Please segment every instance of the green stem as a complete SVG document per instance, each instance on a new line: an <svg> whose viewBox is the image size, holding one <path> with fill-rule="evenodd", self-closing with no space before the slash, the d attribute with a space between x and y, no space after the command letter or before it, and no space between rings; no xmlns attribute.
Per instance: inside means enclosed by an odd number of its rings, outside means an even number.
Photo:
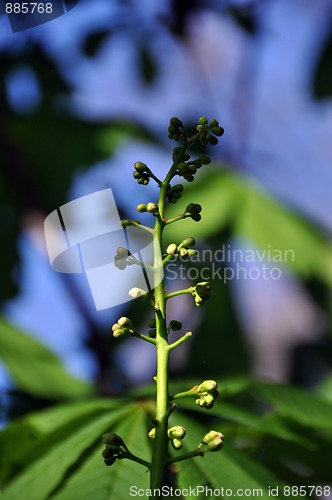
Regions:
<svg viewBox="0 0 332 500"><path fill-rule="evenodd" d="M174 297L185 294L192 294L193 290L194 292L195 287L190 287L186 289L183 289L168 293L165 297L166 301L167 300Z"/></svg>
<svg viewBox="0 0 332 500"><path fill-rule="evenodd" d="M168 460L168 462L169 464L181 461L199 456L203 457L204 456L204 452L199 449L197 449L195 450L187 453L177 457L173 457Z"/></svg>
<svg viewBox="0 0 332 500"><path fill-rule="evenodd" d="M126 457L123 457L138 463L148 468L149 469L151 468L151 464L148 462L136 456L129 452Z"/></svg>
<svg viewBox="0 0 332 500"><path fill-rule="evenodd" d="M188 332L179 339L173 343L169 345L167 347L169 351L170 351L177 347L181 344L186 340L192 336L192 332Z"/></svg>

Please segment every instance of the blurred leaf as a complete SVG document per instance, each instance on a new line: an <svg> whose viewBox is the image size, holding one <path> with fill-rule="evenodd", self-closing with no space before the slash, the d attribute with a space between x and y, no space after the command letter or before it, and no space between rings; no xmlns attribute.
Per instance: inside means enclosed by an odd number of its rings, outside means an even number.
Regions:
<svg viewBox="0 0 332 500"><path fill-rule="evenodd" d="M324 430L332 430L332 404L306 392L299 388L292 386L260 382L256 382L252 385L261 397L275 408L279 415L289 418L303 425Z"/></svg>
<svg viewBox="0 0 332 500"><path fill-rule="evenodd" d="M156 62L153 57L150 50L145 46L141 46L138 50L138 60L140 71L141 76L143 81L146 85L151 85L155 82L157 75L157 71Z"/></svg>
<svg viewBox="0 0 332 500"><path fill-rule="evenodd" d="M89 393L91 389L88 383L81 380L76 379L65 372L58 358L45 347L28 335L22 332L8 323L4 320L0 318L0 356L17 386L29 393L51 399L80 397Z"/></svg>
<svg viewBox="0 0 332 500"><path fill-rule="evenodd" d="M212 489L217 489L222 486L226 489L230 488L235 493L236 488L251 489L262 488L262 498L268 498L268 487L276 485L275 479L272 473L254 461L247 455L230 448L226 443L224 447L221 451L214 453L209 453L204 456L177 463L176 465L179 471L178 482L180 488L186 488L206 485ZM195 449L209 429L193 420L182 415L176 419L187 429L187 435L183 442L184 453ZM221 429L219 424L213 426L213 429L222 432L222 428ZM206 495L202 494L200 498L206 498Z"/></svg>
<svg viewBox="0 0 332 500"><path fill-rule="evenodd" d="M332 256L331 244L317 229L303 218L282 206L259 187L244 177L228 171L210 168L199 179L195 185L187 187L179 203L169 209L170 216L175 215L191 202L203 205L202 224L197 224L190 219L170 225L167 235L170 241L182 241L184 233L190 235L193 231L198 238L211 238L230 226L231 234L251 243L259 249L266 251L265 256L270 252L272 263L279 258L287 259L286 265L297 274L304 277L316 276L329 285L332 284Z"/></svg>
<svg viewBox="0 0 332 500"><path fill-rule="evenodd" d="M320 54L315 71L313 76L312 85L313 94L316 99L323 99L330 98L332 94L332 31L326 41Z"/></svg>
<svg viewBox="0 0 332 500"><path fill-rule="evenodd" d="M83 48L83 50L86 56L90 57L94 57L98 53L101 48L102 45L105 41L110 35L110 31L108 30L101 30L99 31L88 35L84 41Z"/></svg>
<svg viewBox="0 0 332 500"><path fill-rule="evenodd" d="M101 457L103 447L99 446L89 457L78 471L65 485L64 489L60 491L54 498L58 500L81 500L83 491L85 497L100 500L107 500L112 498L122 500L127 500L129 496L130 486L134 485L138 488L148 489L149 485L149 475L143 466L128 460L117 461L113 466L109 467L105 466ZM151 451L148 445L147 435L147 431L145 423L145 413L142 408L136 407L126 419L121 419L123 420L112 429L122 437L131 452L136 455L148 461Z"/></svg>
<svg viewBox="0 0 332 500"><path fill-rule="evenodd" d="M101 438L102 434L110 429L120 418L124 418L125 414L132 416L133 410L128 406L124 409L122 409L98 416L90 421L84 426L78 429L73 429L71 435L67 436L44 454L41 458L30 465L28 463L26 469L6 487L3 494L3 498L7 500L17 498L24 491L25 498L29 500L48 498L55 489L66 479L76 472L90 454L94 451L97 446L100 447ZM100 457L100 466L103 466L102 458Z"/></svg>

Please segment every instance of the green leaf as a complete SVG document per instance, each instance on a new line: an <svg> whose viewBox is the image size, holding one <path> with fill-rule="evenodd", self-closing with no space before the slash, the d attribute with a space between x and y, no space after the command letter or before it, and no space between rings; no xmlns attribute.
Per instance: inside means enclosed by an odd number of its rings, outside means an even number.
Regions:
<svg viewBox="0 0 332 500"><path fill-rule="evenodd" d="M16 385L21 389L31 394L44 397L49 399L81 397L88 394L91 390L89 384L81 380L76 379L68 374L62 366L58 358L45 347L28 335L11 325L3 319L0 319L0 355Z"/></svg>
<svg viewBox="0 0 332 500"><path fill-rule="evenodd" d="M123 408L123 400L119 399L101 399L83 402L75 402L68 404L58 405L52 408L30 414L18 420L11 424L4 430L0 434L0 455L6 457L6 460L1 462L0 471L0 479L2 483L7 482L16 474L37 459L48 453L61 440L65 439L72 434L73 429L78 429L95 418L118 407Z"/></svg>
<svg viewBox="0 0 332 500"><path fill-rule="evenodd" d="M208 485L212 490L221 488L230 489L234 492L238 489L257 489L262 490L261 498L268 498L268 487L276 485L276 480L271 472L257 463L248 456L227 446L227 442L221 451L207 454L203 457L199 457L181 462L175 463L179 471L178 482L180 488L187 488ZM194 450L201 441L205 434L210 430L186 416L182 415L177 418L176 422L181 423L187 430L187 435L183 442L184 453ZM218 423L213 429L218 431L223 432ZM201 494L201 498L206 498L206 494ZM219 495L211 496L213 499Z"/></svg>
<svg viewBox="0 0 332 500"><path fill-rule="evenodd" d="M305 426L328 430L332 430L332 404L306 392L299 388L286 385L260 382L254 382L253 387L263 399L272 405L276 410L278 414L284 417L289 418Z"/></svg>
<svg viewBox="0 0 332 500"><path fill-rule="evenodd" d="M4 490L3 498L7 500L18 498L23 492L26 499L31 500L48 498L55 489L61 485L65 478L69 478L95 449L100 444L102 434L112 428L116 422L127 415L131 414L133 410L129 405L125 409L121 408L99 416L78 429L73 428L71 434L66 436L37 461L33 462L30 466L27 463L27 468L8 485ZM101 459L101 467L104 465Z"/></svg>
<svg viewBox="0 0 332 500"><path fill-rule="evenodd" d="M63 489L54 498L57 500L81 500L83 491L85 498L93 498L97 500L106 500L111 499L122 500L127 500L130 496L130 486L135 486L139 488L147 489L149 485L149 475L143 466L134 462L125 459L117 462L110 467L105 466L101 457L103 447L99 446L91 455L77 472L68 482ZM150 451L147 439L147 431L145 423L145 411L137 407L128 417L120 422L112 429L122 437L127 446L132 453L148 461L150 455Z"/></svg>
<svg viewBox="0 0 332 500"><path fill-rule="evenodd" d="M256 246L260 253L260 258L270 257L271 262L277 265L284 264L296 273L304 277L317 276L325 283L332 284L332 273L331 244L316 228L302 217L284 207L261 188L245 177L225 170L210 168L205 173L199 174L198 182L186 187L183 195L179 203L169 208L169 217L173 216L180 212L187 205L192 202L201 204L203 208L202 213L202 223L198 224L189 219L172 224L168 227L167 236L171 242L181 241L184 235L190 235L194 232L196 238L212 238L229 226L232 234Z"/></svg>

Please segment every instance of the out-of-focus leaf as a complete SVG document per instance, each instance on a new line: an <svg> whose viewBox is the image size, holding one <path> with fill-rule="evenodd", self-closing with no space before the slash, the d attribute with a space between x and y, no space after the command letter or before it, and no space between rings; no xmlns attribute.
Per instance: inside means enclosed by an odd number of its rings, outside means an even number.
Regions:
<svg viewBox="0 0 332 500"><path fill-rule="evenodd" d="M178 482L180 488L187 488L207 485L213 490L223 487L226 489L231 489L235 494L237 489L262 489L262 498L268 498L268 487L276 485L276 481L272 473L257 463L245 454L232 449L225 444L224 448L220 452L209 453L204 456L177 463L176 465L179 471ZM209 429L191 419L186 416L182 415L175 420L181 423L187 430L186 438L183 441L184 452L191 451L195 449ZM222 427L218 423L213 429L222 432ZM200 498L206 498L206 494L202 493Z"/></svg>
<svg viewBox="0 0 332 500"><path fill-rule="evenodd" d="M306 392L299 388L285 385L260 382L255 382L253 386L264 400L271 404L275 408L279 415L289 418L306 426L324 430L332 430L332 404Z"/></svg>
<svg viewBox="0 0 332 500"><path fill-rule="evenodd" d="M316 99L323 99L330 98L332 94L332 31L330 35L327 39L319 57L315 71L313 76L312 85L313 94Z"/></svg>
<svg viewBox="0 0 332 500"><path fill-rule="evenodd" d="M94 498L97 500L108 500L112 499L127 500L130 495L130 486L134 486L146 490L149 486L149 475L143 466L128 460L124 460L118 461L110 467L105 466L101 457L102 446L99 446L89 457L80 469L69 480L54 498L58 500L81 500L83 491L86 498ZM144 410L137 407L131 415L117 424L113 429L118 434L122 437L127 446L132 453L148 461L151 453L147 440L147 433Z"/></svg>
<svg viewBox="0 0 332 500"><path fill-rule="evenodd" d="M58 358L45 347L28 335L22 332L2 319L0 319L0 356L17 386L23 390L34 395L41 396L50 399L80 397L88 394L91 390L89 384L81 380L76 379L65 372Z"/></svg>
<svg viewBox="0 0 332 500"><path fill-rule="evenodd" d="M244 177L224 170L210 168L198 178L198 183L186 187L180 202L169 209L170 216L174 216L190 203L200 203L203 207L201 224L197 224L190 219L171 225L168 230L168 237L170 241L182 241L184 233L189 235L193 233L199 238L212 238L226 228L230 228L231 234L249 242L259 249L265 252L267 258L269 251L273 263L280 259L294 272L305 278L315 276L330 286L332 282L332 272L331 243L315 227L307 222L303 218L287 209L281 205L255 184ZM260 256L264 258L262 251Z"/></svg>
<svg viewBox="0 0 332 500"><path fill-rule="evenodd" d="M110 34L110 30L102 30L88 35L84 42L83 46L83 50L85 54L89 57L94 57L98 52L103 44Z"/></svg>
<svg viewBox="0 0 332 500"><path fill-rule="evenodd" d="M153 57L151 52L147 46L141 46L138 50L138 59L140 72L143 82L147 85L151 85L154 83L157 76L157 71L156 62Z"/></svg>
<svg viewBox="0 0 332 500"><path fill-rule="evenodd" d="M78 429L73 428L71 434L67 435L40 458L31 464L4 489L3 498L7 500L16 499L24 491L25 498L31 500L48 498L55 489L59 487L66 478L74 474L85 461L90 454L98 447L99 449L102 434L112 428L116 422L128 415L132 418L133 409L128 406L119 410L120 409L99 416ZM101 457L101 467L104 465Z"/></svg>

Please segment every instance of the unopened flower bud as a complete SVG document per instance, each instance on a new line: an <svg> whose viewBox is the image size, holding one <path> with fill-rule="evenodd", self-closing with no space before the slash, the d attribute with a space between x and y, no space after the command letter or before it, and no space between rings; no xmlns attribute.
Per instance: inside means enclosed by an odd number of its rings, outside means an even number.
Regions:
<svg viewBox="0 0 332 500"><path fill-rule="evenodd" d="M189 237L187 238L181 242L180 246L181 246L188 249L189 248L194 246L195 244L195 239L193 237Z"/></svg>
<svg viewBox="0 0 332 500"><path fill-rule="evenodd" d="M148 327L151 328L156 328L156 320L153 318L152 318L148 320L147 323Z"/></svg>
<svg viewBox="0 0 332 500"><path fill-rule="evenodd" d="M128 327L132 325L132 324L130 319L126 317L122 317L118 320L118 324L123 327L126 326Z"/></svg>
<svg viewBox="0 0 332 500"><path fill-rule="evenodd" d="M112 432L108 432L110 433L106 433L102 436L102 440L104 444L109 445L114 445L119 447L120 446L124 444L124 443L121 437L118 435Z"/></svg>
<svg viewBox="0 0 332 500"><path fill-rule="evenodd" d="M210 124L209 123L210 127L215 127L219 125L218 121L215 119L211 119Z"/></svg>
<svg viewBox="0 0 332 500"><path fill-rule="evenodd" d="M216 438L214 439L208 443L206 450L211 452L215 452L220 450L223 446L223 440L220 438Z"/></svg>
<svg viewBox="0 0 332 500"><path fill-rule="evenodd" d="M212 430L210 432L205 435L203 439L203 443L207 444L213 440L217 438L222 439L224 437L222 433Z"/></svg>
<svg viewBox="0 0 332 500"><path fill-rule="evenodd" d="M179 251L181 257L186 257L188 254L188 252L186 248L180 248Z"/></svg>
<svg viewBox="0 0 332 500"><path fill-rule="evenodd" d="M176 117L172 117L170 120L170 125L172 125L174 127L179 128L177 127L182 127L183 125L183 124L180 119Z"/></svg>
<svg viewBox="0 0 332 500"><path fill-rule="evenodd" d="M202 209L201 205L193 203L190 203L186 208L186 212L192 214L198 214L200 213Z"/></svg>
<svg viewBox="0 0 332 500"><path fill-rule="evenodd" d="M218 386L216 381L212 380L206 380L200 384L197 390L198 390L198 393L203 392L212 392L217 390Z"/></svg>
<svg viewBox="0 0 332 500"><path fill-rule="evenodd" d="M208 156L201 156L200 158L199 156L199 161L204 165L210 164L211 162L211 158Z"/></svg>
<svg viewBox="0 0 332 500"><path fill-rule="evenodd" d="M171 438L182 439L184 438L186 434L186 430L184 427L180 426L175 426L169 429L168 430L168 437Z"/></svg>
<svg viewBox="0 0 332 500"><path fill-rule="evenodd" d="M199 124L204 126L208 124L208 120L207 119L205 116L201 116L199 119Z"/></svg>
<svg viewBox="0 0 332 500"><path fill-rule="evenodd" d="M116 457L112 456L108 458L105 458L104 461L105 465L110 466L114 464L116 460Z"/></svg>
<svg viewBox="0 0 332 500"><path fill-rule="evenodd" d="M169 324L169 329L173 331L180 331L182 328L182 323L176 320L171 320Z"/></svg>
<svg viewBox="0 0 332 500"><path fill-rule="evenodd" d="M171 255L175 255L177 252L177 245L174 243L172 243L167 247L166 252L167 254Z"/></svg>
<svg viewBox="0 0 332 500"><path fill-rule="evenodd" d="M147 205L142 203L142 204L137 205L136 209L137 209L138 212L142 213L147 211Z"/></svg>
<svg viewBox="0 0 332 500"><path fill-rule="evenodd" d="M158 205L152 202L149 202L146 207L148 212L155 214L157 213L159 209L158 210Z"/></svg>
<svg viewBox="0 0 332 500"><path fill-rule="evenodd" d="M178 439L173 439L171 442L172 445L175 450L178 450L182 448L182 442Z"/></svg>
<svg viewBox="0 0 332 500"><path fill-rule="evenodd" d="M130 296L135 299L136 298L141 297L147 294L147 292L140 288L136 287L133 288L128 291L129 296Z"/></svg>
<svg viewBox="0 0 332 500"><path fill-rule="evenodd" d="M148 437L152 439L156 438L155 437L156 429L154 428L150 430L148 434Z"/></svg>
<svg viewBox="0 0 332 500"><path fill-rule="evenodd" d="M220 137L221 136L224 134L224 130L223 127L217 126L211 128L212 131L215 135Z"/></svg>
<svg viewBox="0 0 332 500"><path fill-rule="evenodd" d="M198 214L192 214L191 219L197 222L199 222L201 219L201 215L197 213Z"/></svg>
<svg viewBox="0 0 332 500"><path fill-rule="evenodd" d="M134 166L137 172L143 173L147 168L147 165L141 162L138 161L134 163Z"/></svg>
<svg viewBox="0 0 332 500"><path fill-rule="evenodd" d="M115 329L113 332L113 336L116 338L120 337L126 334L128 332L124 329L120 328L119 329Z"/></svg>

